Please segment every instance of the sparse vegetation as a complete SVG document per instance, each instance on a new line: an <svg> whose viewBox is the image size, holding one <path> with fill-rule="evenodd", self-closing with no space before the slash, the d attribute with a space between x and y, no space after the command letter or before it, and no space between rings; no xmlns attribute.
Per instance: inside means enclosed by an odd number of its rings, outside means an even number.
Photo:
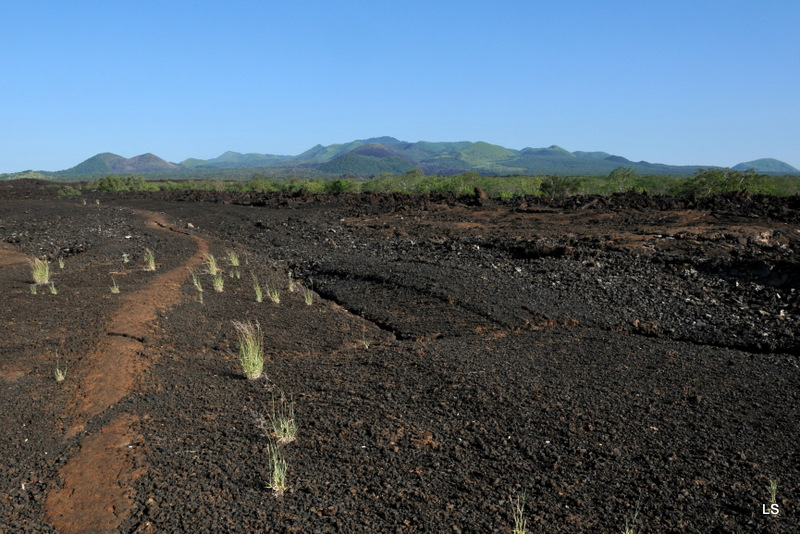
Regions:
<svg viewBox="0 0 800 534"><path fill-rule="evenodd" d="M288 465L277 444L270 443L268 449L268 453L271 475L267 487L272 490L276 497L281 497L287 488L286 480L286 476L288 469Z"/></svg>
<svg viewBox="0 0 800 534"><path fill-rule="evenodd" d="M280 303L280 293L278 289L267 285L266 292L268 297L273 303L278 304Z"/></svg>
<svg viewBox="0 0 800 534"><path fill-rule="evenodd" d="M255 292L256 302L260 304L263 300L263 294L262 289L255 274L252 274L253 283L253 287Z"/></svg>
<svg viewBox="0 0 800 534"><path fill-rule="evenodd" d="M371 344L371 343L366 337L366 327L362 328L362 345L364 346L365 350L368 350Z"/></svg>
<svg viewBox="0 0 800 534"><path fill-rule="evenodd" d="M287 401L285 395L281 392L280 397L277 401L274 395L273 395L269 422L260 414L252 410L250 412L259 428L268 439L274 440L280 445L284 445L292 442L296 439L297 431L294 415L294 403L291 399Z"/></svg>
<svg viewBox="0 0 800 534"><path fill-rule="evenodd" d="M229 251L227 255L227 257L229 264L233 267L239 267L240 265L240 259L237 253L233 251Z"/></svg>
<svg viewBox="0 0 800 534"><path fill-rule="evenodd" d="M51 281L49 284L49 290L51 294L56 295L58 294L58 291L56 287L55 286L54 282Z"/></svg>
<svg viewBox="0 0 800 534"><path fill-rule="evenodd" d="M197 291L202 294L204 290L201 282L199 278L196 273L193 271L191 273L191 278L194 286Z"/></svg>
<svg viewBox="0 0 800 534"><path fill-rule="evenodd" d="M32 295L36 295L37 293L37 285L35 284L31 284L29 287L30 292Z"/></svg>
<svg viewBox="0 0 800 534"><path fill-rule="evenodd" d="M127 253L123 253L122 256L123 263L126 264L130 262L129 256Z"/></svg>
<svg viewBox="0 0 800 534"><path fill-rule="evenodd" d="M56 367L54 371L54 376L55 380L59 383L64 381L66 377L67 372L67 368L63 369L64 370L60 369L59 364L57 359L56 366Z"/></svg>
<svg viewBox="0 0 800 534"><path fill-rule="evenodd" d="M314 301L314 293L312 289L301 285L301 291L303 295L306 305L313 305Z"/></svg>
<svg viewBox="0 0 800 534"><path fill-rule="evenodd" d="M145 266L144 270L149 271L155 271L156 269L155 257L153 252L147 247L144 254Z"/></svg>
<svg viewBox="0 0 800 534"><path fill-rule="evenodd" d="M636 534L636 527L640 510L640 502L642 501L637 501L635 510L630 519L626 518L625 524L625 528L621 532L621 534Z"/></svg>
<svg viewBox="0 0 800 534"><path fill-rule="evenodd" d="M214 277L212 283L213 287L215 291L220 293L224 291L224 279L222 273L218 272Z"/></svg>
<svg viewBox="0 0 800 534"><path fill-rule="evenodd" d="M276 440L278 444L286 444L296 440L297 430L294 414L294 403L291 399L287 400L282 393L280 398L277 402L275 397L272 398L272 407L270 416L272 429L272 435Z"/></svg>
<svg viewBox="0 0 800 534"><path fill-rule="evenodd" d="M61 256L59 256L58 261L58 265L60 269L63 269L65 266L65 261L63 257Z"/></svg>
<svg viewBox="0 0 800 534"><path fill-rule="evenodd" d="M110 290L112 294L118 294L120 291L120 289L116 282L114 278L112 278L112 285L110 286Z"/></svg>
<svg viewBox="0 0 800 534"><path fill-rule="evenodd" d="M770 504L772 505L777 504L777 491L778 485L777 480L770 480Z"/></svg>
<svg viewBox="0 0 800 534"><path fill-rule="evenodd" d="M513 517L514 523L513 534L528 534L527 525L527 521L524 516L526 497L524 491L519 497L518 495L514 503Z"/></svg>
<svg viewBox="0 0 800 534"><path fill-rule="evenodd" d="M263 337L260 326L257 322L254 324L248 321L247 323L234 321L233 324L239 340L239 348L240 362L244 375L251 380L261 378L263 371L264 358L263 351Z"/></svg>
<svg viewBox="0 0 800 534"><path fill-rule="evenodd" d="M36 285L46 285L50 283L50 271L49 264L46 260L42 260L37 258L29 262L31 270L31 275L33 280Z"/></svg>
<svg viewBox="0 0 800 534"><path fill-rule="evenodd" d="M219 272L218 264L214 256L208 253L205 258L205 262L207 269L208 273L212 276L217 276Z"/></svg>

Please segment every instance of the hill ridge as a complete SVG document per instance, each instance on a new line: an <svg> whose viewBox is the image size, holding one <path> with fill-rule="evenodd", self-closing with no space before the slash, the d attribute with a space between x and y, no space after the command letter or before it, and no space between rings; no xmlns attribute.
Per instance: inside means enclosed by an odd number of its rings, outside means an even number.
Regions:
<svg viewBox="0 0 800 534"><path fill-rule="evenodd" d="M176 172L197 170L216 171L227 169L271 169L276 172L297 169L328 174L338 173L366 177L386 172L392 173L403 172L410 168L421 168L425 173L446 174L474 171L490 175L535 174L571 175L606 174L619 167L629 167L642 174L690 175L702 168L719 168L711 165L669 165L642 161L634 162L622 156L600 151L569 151L556 144L540 148L525 147L519 151L483 141L432 142L428 141L406 142L387 135L328 145L317 144L295 156L227 151L211 159L188 158L180 163L171 163L151 153L147 153L128 158L109 152L99 153L71 168L49 174L62 175L98 175L120 173ZM779 174L800 174L800 170L782 161L770 157L736 164L730 168L737 170L753 168L756 172Z"/></svg>

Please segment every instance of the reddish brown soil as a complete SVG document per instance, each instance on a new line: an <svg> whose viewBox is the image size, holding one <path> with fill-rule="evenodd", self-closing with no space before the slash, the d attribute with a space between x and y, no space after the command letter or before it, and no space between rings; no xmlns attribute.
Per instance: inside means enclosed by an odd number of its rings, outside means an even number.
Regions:
<svg viewBox="0 0 800 534"><path fill-rule="evenodd" d="M0 439L0 532L512 532L514 501L524 493L529 532L619 532L636 517L637 532L796 532L798 524L799 287L800 200L738 196L682 200L635 195L557 200L519 199L502 203L477 197L333 196L262 196L217 193L101 195L58 200L42 183L21 181L0 184L0 314L5 328L0 339L0 410L5 431ZM256 423L280 394L295 400L298 440L280 447L289 465L287 492L278 498L269 489L268 439ZM265 378L251 382L241 377L233 320L259 321L266 340ZM32 294L28 258L49 257L58 295L41 286ZM201 263L209 251L222 261L226 287L217 294ZM255 302L251 276L281 291L281 303ZM315 292L312 306L288 289L289 275ZM778 481L777 515L768 515L770 479ZM142 270L145 247L155 251L156 272ZM222 258L233 249L243 258L239 273ZM194 268L204 287L202 303L188 274ZM67 370L66 381L54 381L55 365ZM121 293L110 294L113 277Z"/></svg>

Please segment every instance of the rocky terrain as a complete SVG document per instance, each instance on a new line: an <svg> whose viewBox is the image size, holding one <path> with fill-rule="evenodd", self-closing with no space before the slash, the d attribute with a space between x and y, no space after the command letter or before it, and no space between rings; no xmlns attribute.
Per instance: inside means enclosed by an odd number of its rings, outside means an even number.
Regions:
<svg viewBox="0 0 800 534"><path fill-rule="evenodd" d="M694 200L628 195L558 199L383 195L263 195L203 192L90 194L60 199L41 182L20 180L0 184L0 320L0 418L0 532L512 532L519 514L530 532L586 532L709 533L794 532L798 531L800 354L800 199L736 195ZM264 377L252 381L242 377L235 321L258 322L265 341ZM298 432L295 441L277 446L262 426L276 406L293 406ZM281 496L270 489L272 445L287 462L286 489ZM34 284L28 260L49 259L51 284ZM219 260L225 287L215 292L206 259L210 253ZM254 277L264 289L278 290L281 302L255 300ZM155 270L145 270L148 249L155 256Z"/></svg>

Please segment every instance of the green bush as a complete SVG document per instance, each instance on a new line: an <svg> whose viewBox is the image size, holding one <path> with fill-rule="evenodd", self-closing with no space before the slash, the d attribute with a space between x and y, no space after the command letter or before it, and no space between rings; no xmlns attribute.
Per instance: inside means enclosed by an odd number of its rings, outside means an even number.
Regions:
<svg viewBox="0 0 800 534"><path fill-rule="evenodd" d="M731 192L748 192L752 194L769 194L774 193L774 186L766 175L756 174L754 170L740 171L727 168L723 169L701 169L692 177L676 185L676 193L682 195L692 195L700 197Z"/></svg>
<svg viewBox="0 0 800 534"><path fill-rule="evenodd" d="M56 193L58 197L74 196L81 195L81 191L75 187L69 186L65 186Z"/></svg>

